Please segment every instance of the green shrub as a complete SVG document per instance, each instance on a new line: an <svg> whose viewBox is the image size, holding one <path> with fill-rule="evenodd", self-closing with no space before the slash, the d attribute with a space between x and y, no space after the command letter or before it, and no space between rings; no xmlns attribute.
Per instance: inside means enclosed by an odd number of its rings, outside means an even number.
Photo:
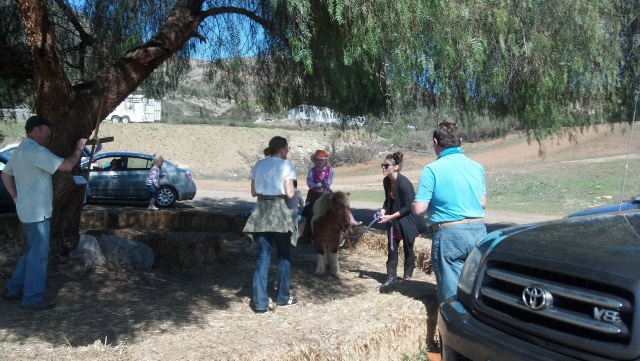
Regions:
<svg viewBox="0 0 640 361"><path fill-rule="evenodd" d="M21 138L25 136L25 120L20 120L5 118L0 120L1 127L0 132L0 148L7 144L19 142Z"/></svg>
<svg viewBox="0 0 640 361"><path fill-rule="evenodd" d="M383 141L373 141L370 143L363 146L348 145L339 150L336 145L336 141L334 138L328 148L330 155L330 164L335 167L346 166L364 163L373 159L379 154L392 149L390 145Z"/></svg>

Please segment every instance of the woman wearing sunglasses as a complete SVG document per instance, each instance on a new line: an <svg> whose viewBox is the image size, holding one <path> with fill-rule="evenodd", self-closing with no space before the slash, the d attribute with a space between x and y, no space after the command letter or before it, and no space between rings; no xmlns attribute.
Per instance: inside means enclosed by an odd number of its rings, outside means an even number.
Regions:
<svg viewBox="0 0 640 361"><path fill-rule="evenodd" d="M404 241L403 248L405 258L403 279L408 281L413 275L415 263L414 243L416 236L427 231L426 221L421 217L412 213L411 208L415 195L413 184L403 175L399 173L402 167L403 152L397 152L387 155L382 165L382 171L384 176L383 183L385 194L385 201L380 211L382 215L378 223L387 223L388 245L387 278L380 288L387 287L397 282L398 249L400 242Z"/></svg>

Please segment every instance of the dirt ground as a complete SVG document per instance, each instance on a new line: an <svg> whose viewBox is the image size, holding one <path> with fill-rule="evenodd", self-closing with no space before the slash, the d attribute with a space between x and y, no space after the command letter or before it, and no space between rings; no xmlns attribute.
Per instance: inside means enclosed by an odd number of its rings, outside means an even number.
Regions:
<svg viewBox="0 0 640 361"><path fill-rule="evenodd" d="M111 264L101 267L85 268L66 260L51 263L46 298L55 300L59 306L55 310L37 312L20 310L18 302L0 302L0 359L5 360L39 359L44 360L233 360L381 360L398 359L404 354L416 354L426 337L428 314L435 314L433 275L418 271L412 280L400 283L388 293L381 293L378 287L385 277L383 240L376 246L368 247L356 242L353 256L346 247L340 251L341 274L339 279L315 276L315 255L311 244L303 243L292 249L292 294L300 300L296 307L275 310L264 316L255 316L250 307L251 289L255 252L249 239L232 232L215 232L209 235L222 243L223 252L218 262L202 267L177 267L161 261L152 269L134 270ZM270 271L270 295L274 296L275 264ZM8 278L11 266L2 264L2 279ZM427 248L427 239L419 239L420 248ZM3 243L2 252L12 248ZM435 317L430 326L433 334Z"/></svg>
<svg viewBox="0 0 640 361"><path fill-rule="evenodd" d="M412 280L400 283L390 292L380 292L378 287L385 277L384 237L372 230L369 241L356 242L354 255L344 248L340 252L341 271L339 279L314 276L315 258L311 245L302 243L292 251L292 294L299 299L299 305L258 317L249 309L255 250L249 239L233 232L210 232L209 236L221 243L224 252L218 263L199 267L179 267L160 260L153 269L133 270L114 264L93 268L79 267L62 256L51 261L47 295L59 304L55 310L40 312L23 311L16 302L0 302L0 360L7 360L315 360L398 360L404 354L413 355L433 339L436 316L435 283L432 273L418 272ZM316 148L324 148L332 136L321 132L147 124L104 124L100 136L115 135L116 142L104 146L106 150L126 150L153 153L161 150L166 159L195 171L199 196L172 211L179 212L187 208L210 209L213 217L216 212L235 212L251 204L247 181L241 179L270 137L279 133L288 137L296 155L306 157ZM593 161L626 155L628 147L628 127L621 126L612 131L605 126L580 135L577 144L555 138L545 143L545 161ZM538 144L528 144L522 135L512 135L503 140L463 145L464 152L485 166L486 172L540 161ZM336 169L334 188L342 190L380 188L382 179L378 159L368 164ZM11 234L0 235L0 287L4 287L18 256L13 250L22 248ZM489 211L487 217L491 227L545 220L550 217L522 214L501 214ZM418 179L422 166L436 158L433 154L411 154L403 172L411 179ZM379 205L355 201L353 207L365 215ZM419 238L417 246L426 250L430 243L428 238ZM269 276L272 283L276 269L273 265ZM236 176L228 175L229 168L235 170Z"/></svg>

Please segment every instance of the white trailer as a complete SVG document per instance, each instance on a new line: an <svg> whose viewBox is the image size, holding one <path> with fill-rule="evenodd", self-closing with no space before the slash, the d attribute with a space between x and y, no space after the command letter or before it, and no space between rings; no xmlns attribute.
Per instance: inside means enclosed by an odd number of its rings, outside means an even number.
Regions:
<svg viewBox="0 0 640 361"><path fill-rule="evenodd" d="M151 98L147 98L143 95L129 95L125 100L116 107L116 109L107 116L105 120L109 120L114 123L145 122L156 122L161 120L161 100Z"/></svg>

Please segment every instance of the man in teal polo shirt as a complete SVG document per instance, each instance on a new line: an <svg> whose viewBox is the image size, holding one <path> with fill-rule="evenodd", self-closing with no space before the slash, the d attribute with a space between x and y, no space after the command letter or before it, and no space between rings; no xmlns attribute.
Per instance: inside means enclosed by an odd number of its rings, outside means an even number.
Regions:
<svg viewBox="0 0 640 361"><path fill-rule="evenodd" d="M51 128L55 125L42 116L32 116L25 124L26 136L15 150L2 172L1 178L7 190L16 204L16 210L27 239L26 248L1 296L5 300L19 299L22 293L22 308L36 310L53 308L56 304L43 301L46 283L49 247L50 219L52 212L53 187L51 175L58 170L63 171L70 171L78 162L87 139L79 139L71 155L64 159L56 156L43 146L48 140L51 134Z"/></svg>
<svg viewBox="0 0 640 361"><path fill-rule="evenodd" d="M433 145L438 159L424 167L412 207L414 213L420 215L427 211L427 219L433 233L433 239L431 255L432 263L437 283L437 298L439 303L456 294L458 282L463 265L468 255L476 246L477 241L486 235L486 227L483 221L486 198L485 173L481 165L465 156L460 147L461 143L460 132L456 124L447 122L439 124L433 135Z"/></svg>

